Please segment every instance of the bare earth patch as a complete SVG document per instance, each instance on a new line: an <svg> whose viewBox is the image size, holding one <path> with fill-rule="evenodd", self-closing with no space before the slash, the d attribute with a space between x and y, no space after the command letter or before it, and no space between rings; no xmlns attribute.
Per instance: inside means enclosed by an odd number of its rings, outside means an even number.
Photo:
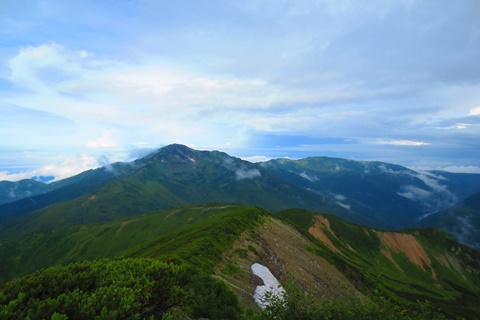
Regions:
<svg viewBox="0 0 480 320"><path fill-rule="evenodd" d="M386 247L394 251L403 252L408 258L411 262L417 265L425 271L425 264L431 268L431 260L425 251L423 247L413 235L395 232L377 232L378 236ZM388 256L385 257L389 258Z"/></svg>
<svg viewBox="0 0 480 320"><path fill-rule="evenodd" d="M308 232L317 239L325 244L332 250L335 252L343 255L343 253L337 248L335 246L331 241L327 235L325 234L325 230L326 230L332 234L335 238L336 236L331 227L328 219L319 215L316 215L314 219L315 219L315 222L313 226L309 228Z"/></svg>
<svg viewBox="0 0 480 320"><path fill-rule="evenodd" d="M326 260L309 252L306 248L315 246L295 229L289 225L277 219L269 218L262 226L253 231L245 232L236 242L231 250L223 256L223 261L216 269L216 276L225 280L240 298L241 303L245 306L253 308L258 308L253 298L256 286L262 284L262 280L254 275L250 268L253 263L259 263L269 268L272 273L281 283L285 283L289 274L296 284L305 292L309 292L318 297L327 296L339 297L347 299L364 297L344 275ZM239 271L232 274L225 274L222 270L229 264L233 263L239 267Z"/></svg>

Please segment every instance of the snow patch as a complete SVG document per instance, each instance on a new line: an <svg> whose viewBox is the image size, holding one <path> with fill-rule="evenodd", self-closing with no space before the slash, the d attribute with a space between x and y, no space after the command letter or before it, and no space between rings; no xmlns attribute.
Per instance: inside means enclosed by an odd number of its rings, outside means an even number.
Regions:
<svg viewBox="0 0 480 320"><path fill-rule="evenodd" d="M262 279L265 285L257 286L253 297L258 305L263 309L271 304L271 298L275 298L283 300L285 291L278 281L268 268L258 263L254 263L251 267L253 273ZM270 293L268 297L266 293Z"/></svg>

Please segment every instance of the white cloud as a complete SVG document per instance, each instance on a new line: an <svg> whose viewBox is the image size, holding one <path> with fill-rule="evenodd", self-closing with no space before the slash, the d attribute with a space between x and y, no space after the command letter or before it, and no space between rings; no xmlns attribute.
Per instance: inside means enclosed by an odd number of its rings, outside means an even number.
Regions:
<svg viewBox="0 0 480 320"><path fill-rule="evenodd" d="M243 157L240 159L254 163L261 162L265 162L271 160L272 158L266 156L256 155L255 156Z"/></svg>
<svg viewBox="0 0 480 320"><path fill-rule="evenodd" d="M309 175L304 171L304 172L299 173L300 176L312 182L318 181L319 180L317 176L313 176Z"/></svg>
<svg viewBox="0 0 480 320"><path fill-rule="evenodd" d="M447 185L442 184L441 181L445 181L445 177L440 176L427 172L424 173L410 173L411 176L421 180L424 183L428 190L412 185L408 185L402 186L401 190L397 194L414 201L420 202L427 211L427 217L430 213L445 209L454 205L459 199L448 189Z"/></svg>
<svg viewBox="0 0 480 320"><path fill-rule="evenodd" d="M9 67L11 71L9 79L17 85L36 91L50 92L53 88L51 86L65 81L73 76L77 76L82 69L75 60L85 58L85 51L77 52L69 52L63 47L55 43L50 43L37 46L29 46L21 49L18 54L9 61Z"/></svg>
<svg viewBox="0 0 480 320"><path fill-rule="evenodd" d="M471 239L475 239L478 232L474 227L475 223L472 223L472 215L465 215L456 217L456 223L453 228L452 232L456 239L457 239L462 243L466 244L480 251L480 244Z"/></svg>
<svg viewBox="0 0 480 320"><path fill-rule="evenodd" d="M430 143L417 141L405 140L392 140L380 139L376 141L375 140L374 144L385 145L405 146L424 146L432 144Z"/></svg>
<svg viewBox="0 0 480 320"><path fill-rule="evenodd" d="M397 192L397 194L408 199L416 201L424 201L429 198L432 194L431 192L412 185L407 185L402 187L402 191L401 192Z"/></svg>
<svg viewBox="0 0 480 320"><path fill-rule="evenodd" d="M119 145L115 140L115 136L114 138L115 133L114 132L110 130L111 131L104 131L101 136L95 139L87 141L86 146L86 147L93 148L107 148L118 147Z"/></svg>
<svg viewBox="0 0 480 320"><path fill-rule="evenodd" d="M253 179L261 176L261 172L257 169L248 169L244 164L240 163L236 163L234 159L229 157L223 157L221 165L229 170L234 172L235 178L235 180Z"/></svg>
<svg viewBox="0 0 480 320"><path fill-rule="evenodd" d="M434 209L440 209L452 206L458 201L457 197L451 192L449 191L447 186L440 183L443 179L438 179L435 175L425 174L418 174L416 177L420 179L439 196L440 196L435 202L429 205Z"/></svg>
<svg viewBox="0 0 480 320"><path fill-rule="evenodd" d="M379 170L385 173L394 174L403 174L408 172L401 171L397 171L386 167L385 164L382 164L378 166L378 168Z"/></svg>
<svg viewBox="0 0 480 320"><path fill-rule="evenodd" d="M104 156L98 158L87 154L77 154L75 155L69 155L56 163L45 165L37 169L23 171L15 173L10 173L6 171L0 171L0 181L4 180L11 181L18 181L24 179L29 179L35 176L52 176L56 178L52 181L57 181L80 173L88 170L97 168L110 162L110 160Z"/></svg>
<svg viewBox="0 0 480 320"><path fill-rule="evenodd" d="M257 169L253 169L247 170L242 168L235 170L235 178L236 180L253 179L257 177L260 177L261 175L260 171Z"/></svg>
<svg viewBox="0 0 480 320"><path fill-rule="evenodd" d="M450 172L457 173L467 173L480 174L480 166L448 166L440 169Z"/></svg>
<svg viewBox="0 0 480 320"><path fill-rule="evenodd" d="M345 203L346 200L347 202L347 197L343 196L345 195L338 194L334 196L335 200L337 200L336 203L338 205L349 211L351 211L351 205Z"/></svg>
<svg viewBox="0 0 480 320"><path fill-rule="evenodd" d="M8 144L21 150L44 149L54 152L68 148L76 152L87 145L99 150L117 148L122 153L130 141L143 141L154 147L175 142L199 146L225 146L228 140L236 151L253 146L256 135L285 134L304 137L354 138L358 143L317 144L314 155L328 154L339 157L386 161L405 164L416 160L448 160L446 166L478 165L478 142L479 88L480 70L477 66L479 43L474 41L480 22L470 13L479 11L479 4L472 0L460 6L453 2L419 1L410 0L376 1L370 5L351 0L333 1L252 1L243 2L221 1L174 3L166 9L152 1L120 3L113 8L107 1L43 2L26 10L20 5L7 6L0 36L5 44L0 55L0 102L43 113L70 120L70 129L52 135L52 131L61 129L51 119L41 118L44 126L40 128L8 119L2 121L0 151ZM307 152L301 142L281 156L302 157ZM268 157L278 154L277 145L263 145L261 153ZM119 130L110 141L101 135L107 130ZM184 12L196 12L194 20Z"/></svg>
<svg viewBox="0 0 480 320"><path fill-rule="evenodd" d="M339 201L337 201L336 204L340 206L349 211L351 211L351 205L346 204Z"/></svg>
<svg viewBox="0 0 480 320"><path fill-rule="evenodd" d="M472 116L476 116L480 115L480 106L472 108L471 108L469 112L469 115Z"/></svg>

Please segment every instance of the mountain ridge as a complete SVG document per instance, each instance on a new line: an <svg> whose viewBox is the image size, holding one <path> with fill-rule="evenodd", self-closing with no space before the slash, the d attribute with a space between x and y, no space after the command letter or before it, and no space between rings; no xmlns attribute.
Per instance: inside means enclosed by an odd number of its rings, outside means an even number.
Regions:
<svg viewBox="0 0 480 320"><path fill-rule="evenodd" d="M0 233L3 237L53 227L105 221L144 213L175 206L216 202L256 205L275 211L297 207L319 212L330 212L351 221L379 228L396 229L422 225L422 218L458 204L460 200L480 191L480 175L439 172L419 172L397 165L374 161L362 161L325 157L311 157L299 160L276 159L260 163L252 163L219 151L199 151L180 144L171 144L130 163L118 163L82 173L63 181L59 181L55 190L0 205Z"/></svg>
<svg viewBox="0 0 480 320"><path fill-rule="evenodd" d="M372 308L368 303L374 292L380 292L400 305L404 313L419 300L429 299L436 308L440 307L450 315L454 314L474 319L480 312L474 301L480 296L480 252L461 245L442 232L426 229L395 231L384 231L354 224L330 214L320 214L298 209L291 209L272 214L258 207L218 204L206 205L177 207L130 218L90 225L76 226L37 232L8 240L0 240L1 274L9 276L10 281L0 289L15 287L19 290L30 290L37 279L52 277L57 273L62 277L64 267L71 274L72 270L88 268L87 262L102 258L121 259L116 257L120 255L130 259L153 259L182 267L195 266L197 274L224 280L228 287L238 296L241 307L258 309L253 300L253 292L258 282L250 270L251 263L260 263L268 267L292 295L292 285L320 300L329 296L338 301L350 301L359 307ZM72 276L51 280L56 286ZM22 274L30 274L18 279L11 278ZM67 264L83 262L81 266ZM84 278L81 283L91 282ZM13 252L8 247L17 248ZM34 272L45 267L50 268Z"/></svg>

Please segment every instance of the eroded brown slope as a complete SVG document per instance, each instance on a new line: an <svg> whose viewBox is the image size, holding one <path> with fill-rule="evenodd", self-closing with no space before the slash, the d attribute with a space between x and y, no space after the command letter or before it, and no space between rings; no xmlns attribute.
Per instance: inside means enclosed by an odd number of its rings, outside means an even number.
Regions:
<svg viewBox="0 0 480 320"><path fill-rule="evenodd" d="M256 286L261 284L261 280L252 274L251 265L256 262L268 267L281 283L285 283L287 275L291 275L296 284L305 292L310 292L319 297L327 295L349 299L354 298L361 298L362 294L353 286L345 276L326 260L309 252L306 247L314 247L309 241L289 224L273 218L268 218L264 224L255 230L246 232L236 242L232 249L223 256L223 262L217 267L216 275L227 282L240 298L242 304L249 307L256 307L253 296Z"/></svg>
<svg viewBox="0 0 480 320"><path fill-rule="evenodd" d="M463 277L465 271L458 260L454 255L449 253L445 254L432 253L428 254L424 247L413 234L393 231L381 231L370 229L374 233L370 233L365 229L363 229L366 235L376 237L380 240L378 251L393 264L399 271L403 271L395 257L398 253L405 255L409 261L420 268L425 272L430 274L434 280L437 276L433 266L435 261L444 266L457 272ZM318 240L325 244L331 250L347 258L349 253L344 250L355 251L347 241L343 241L332 229L328 218L317 214L314 218L314 224L309 228L308 232ZM347 247L336 247L332 240L336 240Z"/></svg>

